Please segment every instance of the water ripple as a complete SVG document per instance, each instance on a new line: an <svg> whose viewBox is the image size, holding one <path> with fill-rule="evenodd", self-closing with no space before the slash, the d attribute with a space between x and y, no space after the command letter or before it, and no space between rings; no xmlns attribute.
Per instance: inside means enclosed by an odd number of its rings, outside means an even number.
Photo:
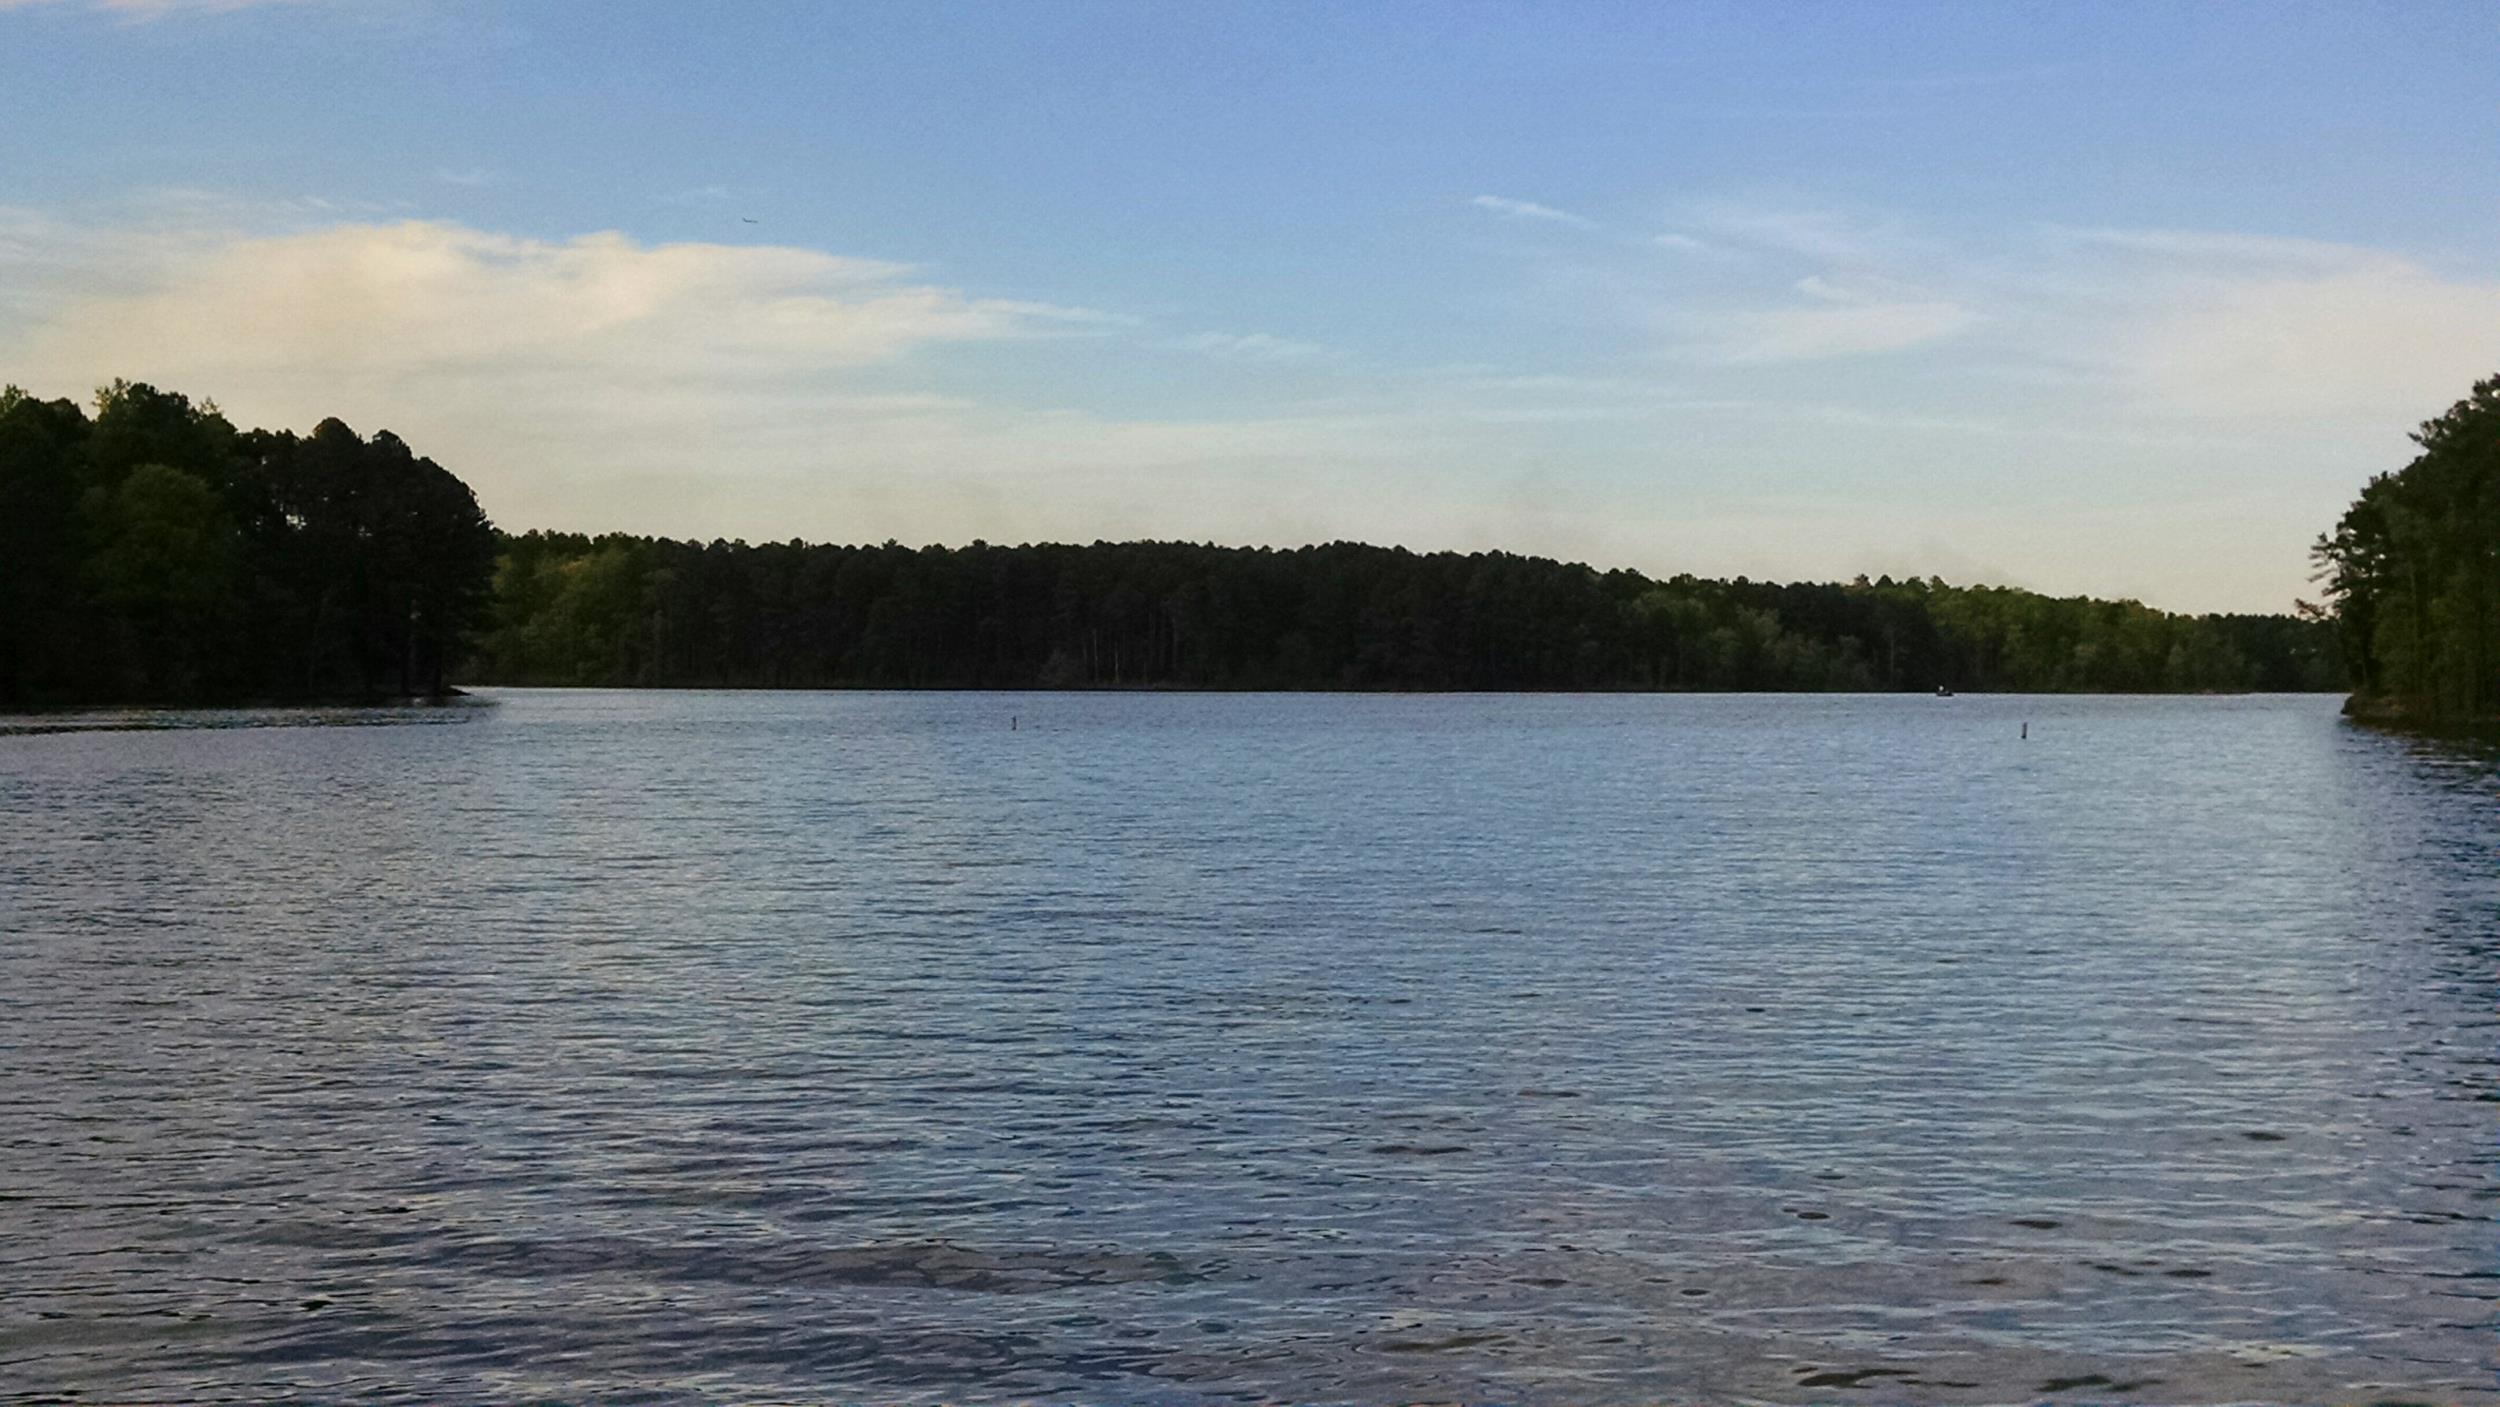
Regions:
<svg viewBox="0 0 2500 1407"><path fill-rule="evenodd" d="M0 1397L238 1400L1585 1401L2500 1400L2500 772L2487 755L2404 744L2340 725L2326 700L657 695L511 692L462 710L0 718Z"/></svg>

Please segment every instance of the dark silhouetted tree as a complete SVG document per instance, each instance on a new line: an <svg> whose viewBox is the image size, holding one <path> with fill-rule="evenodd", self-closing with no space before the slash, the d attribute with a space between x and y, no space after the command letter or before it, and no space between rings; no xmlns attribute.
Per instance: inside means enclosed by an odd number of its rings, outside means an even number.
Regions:
<svg viewBox="0 0 2500 1407"><path fill-rule="evenodd" d="M213 406L144 385L119 381L99 392L92 420L70 401L40 401L14 389L0 394L0 701L304 699L439 693L486 611L499 539L464 483L387 433L364 440L333 419L303 438L286 432L237 432Z"/></svg>
<svg viewBox="0 0 2500 1407"><path fill-rule="evenodd" d="M2414 433L2420 452L2405 468L2372 478L2332 532L2322 536L2313 551L2355 688L2368 700L2382 701L2428 721L2486 719L2500 715L2500 376L2478 382L2466 398Z"/></svg>

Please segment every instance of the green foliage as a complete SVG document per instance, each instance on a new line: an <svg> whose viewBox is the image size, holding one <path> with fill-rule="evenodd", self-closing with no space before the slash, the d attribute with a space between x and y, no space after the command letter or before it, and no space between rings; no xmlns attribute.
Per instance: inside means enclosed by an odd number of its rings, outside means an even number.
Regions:
<svg viewBox="0 0 2500 1407"><path fill-rule="evenodd" d="M212 407L138 383L103 388L92 417L75 404L0 391L0 702L374 697L439 691L455 667L482 682L620 685L1456 689L2159 691L2328 688L2340 674L2334 629L2287 617L2170 615L2138 605L1924 581L1792 585L1645 576L1504 553L1425 554L1341 542L1284 551L1153 542L907 549L494 533L465 484L385 432L365 439L333 419L308 433L239 431ZM2486 620L2459 586L2371 632L2371 667L2449 676L2452 633Z"/></svg>
<svg viewBox="0 0 2500 1407"><path fill-rule="evenodd" d="M2356 690L2429 721L2500 717L2500 376L2478 382L2467 398L2419 429L2413 437L2421 451L2406 468L2372 478L2332 532L2321 537L2313 552Z"/></svg>
<svg viewBox="0 0 2500 1407"><path fill-rule="evenodd" d="M0 394L0 703L373 697L439 691L469 632L483 619L498 540L465 484L386 433L365 439L332 420L309 435L236 430L212 405L120 380L99 391L92 419L71 401L40 401L13 387Z"/></svg>
<svg viewBox="0 0 2500 1407"><path fill-rule="evenodd" d="M145 699L180 699L215 694L219 668L230 661L231 635L238 622L240 555L235 528L213 489L195 475L164 465L143 463L122 476L117 487L90 489L85 508L91 544L84 563L85 585L105 634L102 650L115 696Z"/></svg>
<svg viewBox="0 0 2500 1407"><path fill-rule="evenodd" d="M680 541L533 533L505 540L493 620L471 668L480 682L771 687L1111 687L1391 689L1922 690L2178 691L2332 689L2341 673L2328 628L2292 617L2171 615L2139 605L1929 582L1780 585L1646 576L1501 553L1427 554L1343 543L1281 551L1153 542L915 549Z"/></svg>

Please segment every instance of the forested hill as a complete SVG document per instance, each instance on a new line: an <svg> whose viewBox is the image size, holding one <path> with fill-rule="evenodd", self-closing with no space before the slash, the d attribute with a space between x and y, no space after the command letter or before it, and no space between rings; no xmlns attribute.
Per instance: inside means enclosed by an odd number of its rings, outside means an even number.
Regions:
<svg viewBox="0 0 2500 1407"><path fill-rule="evenodd" d="M2354 712L2400 721L2440 724L2500 722L2500 376L2476 383L2468 397L2414 434L2420 453L2403 469L2374 477L2316 551L2356 689Z"/></svg>
<svg viewBox="0 0 2500 1407"><path fill-rule="evenodd" d="M2330 690L2343 671L2328 626L2287 616L2176 616L2139 605L1916 580L1794 585L1644 576L1503 553L1422 553L1345 543L1277 551L1162 542L906 548L724 543L533 533L507 540L495 581L495 613L468 676L484 683L621 685L1556 690L1560 689L2157 691Z"/></svg>

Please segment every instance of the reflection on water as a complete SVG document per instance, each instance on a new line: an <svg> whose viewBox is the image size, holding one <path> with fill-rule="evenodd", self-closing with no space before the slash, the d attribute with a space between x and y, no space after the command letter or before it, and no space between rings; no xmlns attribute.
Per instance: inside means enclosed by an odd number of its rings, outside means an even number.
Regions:
<svg viewBox="0 0 2500 1407"><path fill-rule="evenodd" d="M2147 700L546 694L514 691L443 726L223 727L0 737L0 1392L132 1399L545 1397L1219 1400L2499 1400L2500 788L2492 762L2345 728L2326 699Z"/></svg>

